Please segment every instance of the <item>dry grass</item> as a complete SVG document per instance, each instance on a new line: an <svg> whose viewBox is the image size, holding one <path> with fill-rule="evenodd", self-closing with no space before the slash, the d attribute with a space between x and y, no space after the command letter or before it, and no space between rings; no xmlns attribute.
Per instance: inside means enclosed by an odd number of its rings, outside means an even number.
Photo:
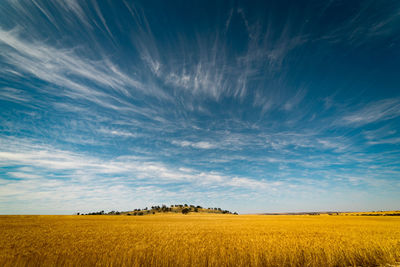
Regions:
<svg viewBox="0 0 400 267"><path fill-rule="evenodd" d="M393 264L400 261L400 217L328 216L270 216L198 215L189 215L160 215L135 217L131 216L0 216L0 266L180 266L369 266Z"/></svg>

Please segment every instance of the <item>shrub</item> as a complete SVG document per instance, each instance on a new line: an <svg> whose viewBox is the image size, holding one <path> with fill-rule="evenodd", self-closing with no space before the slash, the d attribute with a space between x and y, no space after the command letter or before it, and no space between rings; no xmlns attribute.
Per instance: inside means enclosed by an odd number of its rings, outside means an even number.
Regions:
<svg viewBox="0 0 400 267"><path fill-rule="evenodd" d="M190 210L188 208L184 208L183 210L182 208L182 214L188 214Z"/></svg>

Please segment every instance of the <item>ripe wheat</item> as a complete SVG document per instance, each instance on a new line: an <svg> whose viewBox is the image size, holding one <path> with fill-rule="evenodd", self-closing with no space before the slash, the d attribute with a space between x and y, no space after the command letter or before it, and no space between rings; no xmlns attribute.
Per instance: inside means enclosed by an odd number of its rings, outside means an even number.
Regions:
<svg viewBox="0 0 400 267"><path fill-rule="evenodd" d="M0 216L0 266L364 266L395 265L400 263L400 217L328 216L305 216L219 215L190 214L184 215L121 216Z"/></svg>

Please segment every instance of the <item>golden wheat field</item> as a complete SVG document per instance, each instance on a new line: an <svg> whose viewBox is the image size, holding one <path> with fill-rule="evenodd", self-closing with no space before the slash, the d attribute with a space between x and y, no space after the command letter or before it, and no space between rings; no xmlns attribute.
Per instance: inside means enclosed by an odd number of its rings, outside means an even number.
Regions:
<svg viewBox="0 0 400 267"><path fill-rule="evenodd" d="M400 217L327 216L301 216L225 215L189 214L191 215L160 215L135 217L131 216L0 216L0 266L398 266L400 261Z"/></svg>

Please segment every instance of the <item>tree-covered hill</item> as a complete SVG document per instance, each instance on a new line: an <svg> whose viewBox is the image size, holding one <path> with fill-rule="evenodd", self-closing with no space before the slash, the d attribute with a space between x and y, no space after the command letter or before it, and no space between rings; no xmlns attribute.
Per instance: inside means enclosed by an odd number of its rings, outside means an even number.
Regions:
<svg viewBox="0 0 400 267"><path fill-rule="evenodd" d="M172 213L179 213L183 214L196 213L200 213L223 214L233 214L237 215L237 212L231 212L227 210L222 210L224 209L214 207L214 208L209 207L205 208L201 206L190 205L186 204L180 204L178 205L174 205L166 206L166 205L146 207L142 209L138 208L131 211L116 211L104 212L104 211L85 213L76 213L79 215L118 215L137 216L150 215Z"/></svg>

